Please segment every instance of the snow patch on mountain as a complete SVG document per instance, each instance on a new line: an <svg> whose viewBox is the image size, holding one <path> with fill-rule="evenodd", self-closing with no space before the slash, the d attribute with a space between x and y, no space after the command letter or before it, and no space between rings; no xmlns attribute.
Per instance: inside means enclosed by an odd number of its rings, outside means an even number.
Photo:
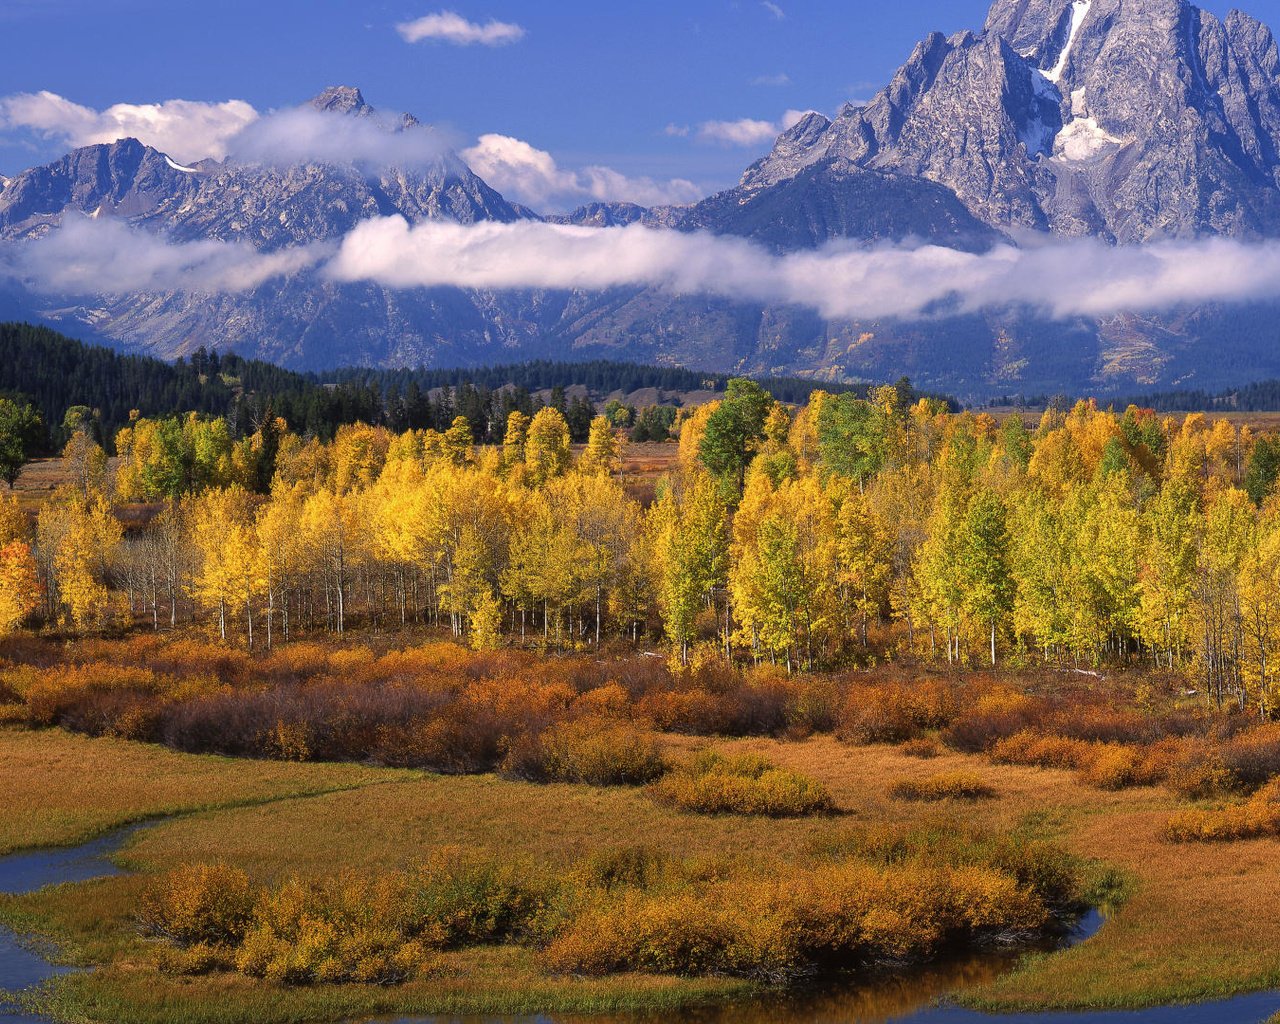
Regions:
<svg viewBox="0 0 1280 1024"><path fill-rule="evenodd" d="M1067 40L1054 67L1050 70L1042 73L1047 80L1055 84L1059 83L1066 68L1079 32L1092 6L1092 0L1074 0L1072 7L1072 19Z"/></svg>
<svg viewBox="0 0 1280 1024"><path fill-rule="evenodd" d="M1103 152L1110 146L1122 144L1122 141L1100 127L1094 117L1077 117L1067 124L1054 140L1053 155L1055 159L1072 162L1089 160Z"/></svg>

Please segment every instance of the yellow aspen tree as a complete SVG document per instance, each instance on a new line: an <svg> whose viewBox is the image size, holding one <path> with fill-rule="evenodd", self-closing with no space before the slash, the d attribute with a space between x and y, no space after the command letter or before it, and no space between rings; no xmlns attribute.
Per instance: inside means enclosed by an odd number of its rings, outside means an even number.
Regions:
<svg viewBox="0 0 1280 1024"><path fill-rule="evenodd" d="M503 467L509 471L524 464L526 456L526 443L531 419L518 410L511 410L506 421L503 443Z"/></svg>
<svg viewBox="0 0 1280 1024"><path fill-rule="evenodd" d="M32 524L30 517L22 508L16 494L10 493L0 495L0 546L6 545L14 541L25 541L31 536Z"/></svg>
<svg viewBox="0 0 1280 1024"><path fill-rule="evenodd" d="M383 428L358 423L339 428L332 443L333 489L340 495L369 486L381 471L386 459L391 441L391 433Z"/></svg>
<svg viewBox="0 0 1280 1024"><path fill-rule="evenodd" d="M38 568L30 544L20 540L12 540L0 547L0 635L6 635L16 630L40 605L43 597Z"/></svg>
<svg viewBox="0 0 1280 1024"><path fill-rule="evenodd" d="M1203 522L1198 532L1196 571L1191 607L1199 650L1198 657L1207 692L1221 709L1228 697L1238 698L1243 710L1245 698L1239 654L1242 645L1239 585L1241 570L1250 542L1250 534L1256 510L1244 491L1234 488L1223 488L1211 492L1206 498Z"/></svg>
<svg viewBox="0 0 1280 1024"><path fill-rule="evenodd" d="M63 449L62 462L65 472L76 489L88 500L93 493L102 491L106 488L107 456L101 447L84 428L74 432Z"/></svg>
<svg viewBox="0 0 1280 1024"><path fill-rule="evenodd" d="M1280 520L1274 505L1264 509L1251 535L1240 567L1237 588L1240 598L1244 640L1244 678L1259 716L1265 720L1274 715L1275 705L1272 694L1277 654L1280 650Z"/></svg>
<svg viewBox="0 0 1280 1024"><path fill-rule="evenodd" d="M915 651L918 643L917 628L919 620L930 621L925 611L926 604L917 571L920 565L919 552L926 539L934 489L932 471L928 463L921 463L883 472L872 481L867 491L868 499L889 532L891 568L889 579L888 596L891 613L908 626L908 649Z"/></svg>
<svg viewBox="0 0 1280 1024"><path fill-rule="evenodd" d="M444 434L444 447L447 458L456 465L462 466L472 461L475 441L471 424L465 416L458 416L453 419L451 426Z"/></svg>
<svg viewBox="0 0 1280 1024"><path fill-rule="evenodd" d="M310 558L321 578L324 595L327 625L338 634L344 633L346 628L348 597L352 571L356 511L358 504L348 492L338 493L323 488L309 497L303 507L301 525Z"/></svg>
<svg viewBox="0 0 1280 1024"><path fill-rule="evenodd" d="M1061 503L1048 498L1040 483L1029 483L1027 489L1017 494L1009 510L1010 533L1012 540L1010 567L1015 586L1013 624L1016 635L1029 639L1047 662L1056 653L1069 646L1072 638L1070 623L1075 548L1065 530Z"/></svg>
<svg viewBox="0 0 1280 1024"><path fill-rule="evenodd" d="M622 441L618 432L605 416L596 416L591 422L586 446L579 461L579 470L585 474L614 475L621 467Z"/></svg>
<svg viewBox="0 0 1280 1024"><path fill-rule="evenodd" d="M1139 632L1157 662L1171 669L1181 662L1190 647L1190 608L1195 577L1197 525L1199 517L1198 485L1185 479L1167 480L1142 510L1144 542L1140 555L1139 570Z"/></svg>
<svg viewBox="0 0 1280 1024"><path fill-rule="evenodd" d="M290 613L290 592L299 585L304 568L304 557L298 531L306 500L303 485L295 484L275 491L269 500L258 507L255 518L256 543L260 558L261 582L266 601L266 642L269 650L274 644L275 624L278 615L282 637L288 641L293 624Z"/></svg>
<svg viewBox="0 0 1280 1024"><path fill-rule="evenodd" d="M887 600L892 569L892 548L888 529L865 494L846 488L840 504L835 537L838 581L847 603L857 617L859 638L863 648L868 646L868 620L876 615Z"/></svg>
<svg viewBox="0 0 1280 1024"><path fill-rule="evenodd" d="M729 538L728 511L715 481L707 473L695 471L679 498L671 491L652 507L649 520L653 530L658 599L667 636L682 663L687 665L690 645L696 637L696 620L701 609L714 609L714 593L727 583Z"/></svg>
<svg viewBox="0 0 1280 1024"><path fill-rule="evenodd" d="M66 618L81 630L104 624L111 611L111 595L107 585L110 564L123 535L123 529L102 494L93 492L86 499L77 484L68 486L50 498L38 516L37 531L40 545L45 551L58 602Z"/></svg>
<svg viewBox="0 0 1280 1024"><path fill-rule="evenodd" d="M191 527L200 562L196 578L196 595L201 603L217 609L219 636L226 640L231 617L243 614L246 626L249 650L254 646L254 602L264 589L261 552L255 527L253 497L241 487L208 490L196 498L192 508Z"/></svg>
<svg viewBox="0 0 1280 1024"><path fill-rule="evenodd" d="M562 414L553 407L545 407L537 412L529 425L525 448L525 465L528 482L535 487L543 485L546 481L562 474L567 470L570 460L570 436L568 426Z"/></svg>

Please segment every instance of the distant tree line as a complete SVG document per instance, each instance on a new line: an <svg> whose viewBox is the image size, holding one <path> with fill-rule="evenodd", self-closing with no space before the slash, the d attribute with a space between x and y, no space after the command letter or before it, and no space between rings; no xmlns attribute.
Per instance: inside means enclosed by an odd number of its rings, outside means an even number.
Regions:
<svg viewBox="0 0 1280 1024"><path fill-rule="evenodd" d="M340 427L361 422L394 430L447 430L460 415L468 421L476 443L501 443L511 412L531 416L547 405L563 414L575 443L585 443L596 410L593 400L566 392L575 385L595 396L652 388L663 392L724 391L729 377L690 370L597 360L580 363L541 361L484 368L444 370L347 368L323 374L293 372L263 361L202 349L173 363L84 344L48 328L21 323L0 323L0 395L32 406L40 421L38 429L23 421L25 455L61 451L75 429L84 425L99 442L107 444L135 417L160 418L191 415L225 418L233 438L244 438L279 418L298 434L329 441ZM614 400L607 415L616 427L629 430L635 440L668 440L677 415L669 404L637 409ZM774 378L759 382L777 401L804 403L818 385L798 379ZM827 392L866 395L868 386L822 385Z"/></svg>

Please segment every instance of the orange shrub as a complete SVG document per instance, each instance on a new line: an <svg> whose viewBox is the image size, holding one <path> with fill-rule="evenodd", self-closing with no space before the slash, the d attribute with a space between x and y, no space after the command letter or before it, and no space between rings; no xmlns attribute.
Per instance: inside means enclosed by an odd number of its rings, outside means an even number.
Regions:
<svg viewBox="0 0 1280 1024"><path fill-rule="evenodd" d="M650 789L654 798L682 810L708 814L732 813L764 815L774 817L795 817L829 812L834 809L834 804L824 785L808 776L778 768L766 759L752 755L723 756L713 752L707 752L678 767Z"/></svg>
<svg viewBox="0 0 1280 1024"><path fill-rule="evenodd" d="M1042 735L1030 730L1025 729L1013 735L997 740L990 750L990 757L997 762L1060 769L1079 769L1089 766L1095 755L1095 746L1082 740L1050 735Z"/></svg>
<svg viewBox="0 0 1280 1024"><path fill-rule="evenodd" d="M1178 794L1191 799L1202 799L1234 792L1237 788L1237 780L1221 759L1219 752L1206 742L1202 742L1187 745L1182 755L1168 769L1166 784Z"/></svg>
<svg viewBox="0 0 1280 1024"><path fill-rule="evenodd" d="M1280 835L1280 779L1274 780L1258 791L1247 802L1214 809L1199 809L1183 811L1172 816L1166 824L1164 832L1166 838L1175 842L1203 841L1208 842L1229 841Z"/></svg>
<svg viewBox="0 0 1280 1024"><path fill-rule="evenodd" d="M1040 709L1032 699L1007 687L993 684L983 692L978 692L971 706L957 715L947 730L945 736L946 742L957 749L971 753L988 751L998 742L1030 727L1038 716Z"/></svg>
<svg viewBox="0 0 1280 1024"><path fill-rule="evenodd" d="M1009 874L983 865L941 868L910 864L883 867L853 862L791 869L781 878L742 873L705 886L683 885L652 891L631 889L594 902L559 928L544 952L544 962L556 973L601 974L634 970L685 975L718 974L745 976L779 985L813 973L819 965L909 961L931 957L947 945L1033 934L1050 918L1044 902Z"/></svg>
<svg viewBox="0 0 1280 1024"><path fill-rule="evenodd" d="M143 895L138 915L139 924L145 933L166 939L179 946L205 945L209 946L234 945L243 939L252 918L255 896L245 872L223 865L194 864L178 868L154 882Z"/></svg>
<svg viewBox="0 0 1280 1024"><path fill-rule="evenodd" d="M638 785L651 782L664 773L666 766L658 746L651 735L626 723L600 718L581 718L553 725L539 735L522 737L512 744L502 766L503 775L535 781L551 781L585 783L595 785Z"/></svg>
<svg viewBox="0 0 1280 1024"><path fill-rule="evenodd" d="M572 712L576 715L588 717L606 717L620 719L630 718L632 711L632 703L629 693L618 682L609 682L602 686L591 689L581 694L573 701Z"/></svg>
<svg viewBox="0 0 1280 1024"><path fill-rule="evenodd" d="M994 796L994 791L977 772L969 770L949 771L899 782L892 788L892 794L901 799L920 801L936 801L949 799L974 800Z"/></svg>
<svg viewBox="0 0 1280 1024"><path fill-rule="evenodd" d="M856 685L849 688L840 716L837 732L842 739L860 743L899 743L919 736L926 731L946 728L955 716L957 703L955 688L948 683L923 679L911 684L897 683L882 686Z"/></svg>

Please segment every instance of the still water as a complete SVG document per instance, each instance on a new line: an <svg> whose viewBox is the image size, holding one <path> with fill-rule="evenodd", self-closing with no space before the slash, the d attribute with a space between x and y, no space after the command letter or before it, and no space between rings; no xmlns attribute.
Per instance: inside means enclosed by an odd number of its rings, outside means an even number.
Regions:
<svg viewBox="0 0 1280 1024"><path fill-rule="evenodd" d="M1260 1024L1280 1009L1280 992L1264 992L1190 1006L1170 1006L1131 1011L989 1015L946 1004L946 997L992 980L1015 966L1020 954L1012 951L987 951L977 955L862 982L683 1012L676 1021L670 1014L583 1018L571 1016L387 1018L376 1024L1204 1024ZM31 892L48 885L82 881L121 873L109 858L143 825L128 826L75 848L18 853L0 859L0 893L17 894ZM52 1024L41 1018L21 1013L9 996L39 984L70 969L53 964L0 927L0 1024ZM1095 911L1083 918L1059 946L1086 941L1104 922Z"/></svg>

